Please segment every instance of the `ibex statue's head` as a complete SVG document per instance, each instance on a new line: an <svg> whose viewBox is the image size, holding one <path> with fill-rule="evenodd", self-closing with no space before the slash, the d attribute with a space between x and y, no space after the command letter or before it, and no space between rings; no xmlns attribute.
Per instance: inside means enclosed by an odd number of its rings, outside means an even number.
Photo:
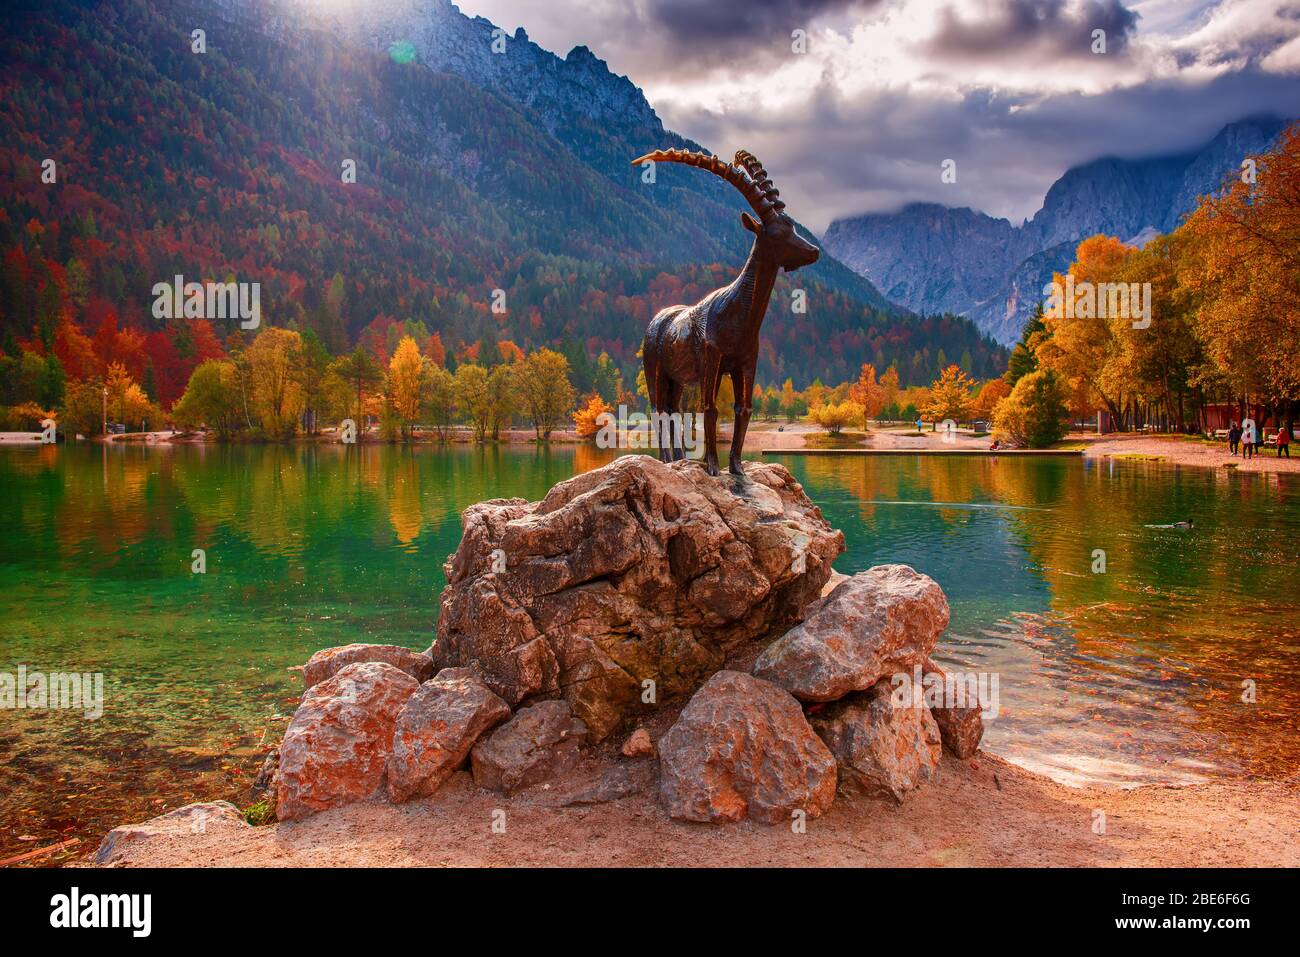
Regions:
<svg viewBox="0 0 1300 957"><path fill-rule="evenodd" d="M706 170L722 178L737 188L748 202L758 219L747 213L741 213L742 225L757 236L758 251L787 272L815 263L819 256L819 249L799 234L792 219L784 212L785 204L780 200L778 191L757 158L745 150L737 151L733 164L726 163L718 157L682 150L655 150L632 161L633 166L647 161L680 163Z"/></svg>

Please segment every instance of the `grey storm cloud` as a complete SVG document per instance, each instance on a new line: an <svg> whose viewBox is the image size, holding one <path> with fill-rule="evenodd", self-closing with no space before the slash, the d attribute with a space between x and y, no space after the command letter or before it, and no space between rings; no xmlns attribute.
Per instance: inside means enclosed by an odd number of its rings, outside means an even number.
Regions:
<svg viewBox="0 0 1300 957"><path fill-rule="evenodd" d="M722 154L743 146L760 156L797 218L819 233L834 219L872 211L892 211L909 202L933 202L956 207L966 206L1017 222L1036 213L1050 185L1068 168L1106 155L1133 158L1182 153L1205 145L1224 125L1255 113L1295 117L1300 99L1300 75L1282 76L1251 71L1223 75L1205 84L1172 79L1098 95L1066 94L1022 99L987 89L972 90L958 100L895 90L845 97L825 83L813 101L788 110L740 116L703 110L669 111L670 123ZM939 172L944 159L957 161L957 183L942 183Z"/></svg>
<svg viewBox="0 0 1300 957"><path fill-rule="evenodd" d="M966 20L951 6L941 13L936 31L925 45L925 51L939 58L979 61L1031 58L1082 58L1092 56L1093 30L1104 30L1107 53L1122 52L1136 28L1139 15L1128 9L1118 0L1088 0L1080 5L1070 6L1063 0L995 0L978 20Z"/></svg>
<svg viewBox="0 0 1300 957"><path fill-rule="evenodd" d="M637 58L642 68L652 73L669 72L687 66L704 73L717 71L743 75L763 70L775 60L789 56L793 30L831 23L849 23L855 14L881 6L885 0L746 0L740 3L711 0L644 0L636 6Z"/></svg>
<svg viewBox="0 0 1300 957"><path fill-rule="evenodd" d="M705 2L698 0L646 0L642 7L644 18L648 23L661 27L676 43L691 46L703 46L752 42L774 36L788 38L791 30L804 27L828 15L851 13L879 5L879 0L747 0L741 3Z"/></svg>

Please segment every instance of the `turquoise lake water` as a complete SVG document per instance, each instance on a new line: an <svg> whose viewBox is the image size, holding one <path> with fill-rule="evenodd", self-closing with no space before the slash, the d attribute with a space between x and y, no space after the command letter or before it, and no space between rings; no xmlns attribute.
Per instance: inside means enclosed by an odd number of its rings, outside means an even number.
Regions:
<svg viewBox="0 0 1300 957"><path fill-rule="evenodd" d="M118 445L0 449L0 670L103 672L106 710L96 721L65 711L0 711L0 858L72 835L93 845L107 828L195 799L244 799L263 752L278 741L302 686L295 667L320 648L362 640L426 648L432 638L444 561L460 541L459 512L474 501L516 495L536 500L555 482L608 461L611 454L588 448L207 447ZM1300 765L1296 731L1300 700L1300 483L1295 476L1234 473L1131 460L904 457L782 457L849 544L835 567L847 573L890 561L910 564L940 581L952 605L952 624L937 656L947 664L999 677L999 715L988 723L985 748L1066 783L1131 784L1294 773ZM207 574L192 574L193 549L206 551ZM1158 528L1189 517L1195 529ZM1093 572L1098 548L1105 552L1105 572Z"/></svg>

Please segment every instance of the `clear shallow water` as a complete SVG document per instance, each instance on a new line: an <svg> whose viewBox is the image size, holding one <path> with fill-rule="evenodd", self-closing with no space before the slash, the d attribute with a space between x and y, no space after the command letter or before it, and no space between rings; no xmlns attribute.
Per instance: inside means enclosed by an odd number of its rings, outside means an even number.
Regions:
<svg viewBox="0 0 1300 957"><path fill-rule="evenodd" d="M428 647L446 560L459 541L459 511L492 496L538 499L554 482L609 461L610 454L586 448L502 449L74 446L0 449L0 670L104 672L106 713L94 722L69 712L0 711L0 858L75 835L92 846L105 829L195 799L244 799L260 755L280 737L302 686L294 668L319 648L360 640ZM986 748L1063 781L1121 784L1294 773L1299 766L1300 662L1300 482L1289 476L1244 475L1131 461L1095 463L1068 458L782 457L848 542L836 568L848 573L885 562L905 562L937 578L949 596L954 616L938 657L951 664L999 675L1000 715L987 726ZM190 572L194 548L207 550L207 575ZM1240 701L1245 678L1257 682L1257 704ZM1194 516L1194 530L1149 528ZM1091 573L1096 548L1106 550L1107 573Z"/></svg>

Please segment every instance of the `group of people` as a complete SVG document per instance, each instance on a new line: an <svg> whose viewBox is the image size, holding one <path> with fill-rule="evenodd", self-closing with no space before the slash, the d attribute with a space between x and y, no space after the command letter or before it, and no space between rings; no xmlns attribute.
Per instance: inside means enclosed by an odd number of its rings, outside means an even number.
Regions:
<svg viewBox="0 0 1300 957"><path fill-rule="evenodd" d="M1233 421L1228 431L1229 450L1231 455L1236 456L1239 449L1243 458L1253 458L1260 448L1259 434L1255 423L1248 418L1243 425ZM1277 457L1289 456L1290 430L1284 426L1278 430L1276 438Z"/></svg>

